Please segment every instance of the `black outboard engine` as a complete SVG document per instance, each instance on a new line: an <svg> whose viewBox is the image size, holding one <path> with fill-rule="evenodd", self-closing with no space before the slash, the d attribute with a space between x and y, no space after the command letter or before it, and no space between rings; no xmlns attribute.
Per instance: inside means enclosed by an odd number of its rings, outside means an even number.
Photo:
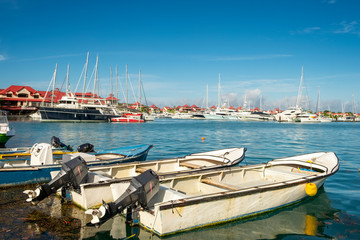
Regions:
<svg viewBox="0 0 360 240"><path fill-rule="evenodd" d="M86 214L90 214L94 217L88 225L98 225L106 221L117 214L122 212L125 208L129 208L127 214L129 214L129 209L137 203L139 203L142 207L146 209L149 202L152 198L159 190L159 178L153 170L150 169L139 175L131 179L130 185L125 191L115 202L105 203L98 209L90 209L85 212Z"/></svg>
<svg viewBox="0 0 360 240"><path fill-rule="evenodd" d="M63 163L60 172L48 183L42 185L35 190L25 190L24 193L27 194L29 198L25 201L36 203L42 200L48 196L56 192L59 188L64 187L72 187L77 190L81 184L86 182L88 177L88 168L84 159L80 156L72 159L68 161Z"/></svg>
<svg viewBox="0 0 360 240"><path fill-rule="evenodd" d="M72 147L69 145L67 145L61 142L59 138L55 136L54 135L51 139L51 143L53 147L54 146L56 148L61 148L71 151L73 151Z"/></svg>
<svg viewBox="0 0 360 240"><path fill-rule="evenodd" d="M78 147L78 152L82 152L85 153L90 152L94 152L94 145L93 145L89 143L84 143L86 144L83 144L79 146Z"/></svg>

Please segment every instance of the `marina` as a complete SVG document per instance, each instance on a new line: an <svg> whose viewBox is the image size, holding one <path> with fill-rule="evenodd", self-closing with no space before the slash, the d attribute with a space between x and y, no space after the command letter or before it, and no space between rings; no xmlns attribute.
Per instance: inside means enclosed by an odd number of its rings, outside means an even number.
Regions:
<svg viewBox="0 0 360 240"><path fill-rule="evenodd" d="M305 200L277 210L247 218L169 236L169 239L194 238L198 239L219 238L232 238L234 234L248 239L267 238L294 238L310 239L314 237L321 238L356 239L360 234L356 227L360 221L359 197L358 184L360 180L358 157L359 151L352 136L356 136L360 130L357 122L351 123L346 122L321 124L309 124L281 123L273 121L262 122L162 119L158 119L142 124L76 123L16 122L11 122L17 132L23 132L22 136L15 135L8 143L8 147L31 145L35 142L48 142L48 136L36 135L34 131L46 131L50 135L56 133L66 143L74 146L80 142L91 142L96 146L105 146L109 148L134 144L154 144L153 148L148 155L147 161L184 156L196 152L203 152L232 147L247 147L246 156L239 166L264 163L273 159L324 151L334 152L339 157L340 165L339 171L327 179L316 195ZM13 211L14 217L10 219L1 219L1 230L6 238L21 238L26 236L62 238L71 236L73 238L124 238L132 236L136 239L152 238L157 240L157 236L138 226L126 226L123 217L118 215L97 228L90 228L85 225L91 221L91 216L86 216L83 210L71 204L59 204L59 198L52 196L35 205L25 202L26 197L22 192L30 186L21 186L2 189L0 210L3 217ZM269 227L258 228L266 223ZM117 138L117 142L109 140ZM27 129L34 129L33 133ZM93 134L84 134L89 131ZM250 233L245 235L244 231Z"/></svg>

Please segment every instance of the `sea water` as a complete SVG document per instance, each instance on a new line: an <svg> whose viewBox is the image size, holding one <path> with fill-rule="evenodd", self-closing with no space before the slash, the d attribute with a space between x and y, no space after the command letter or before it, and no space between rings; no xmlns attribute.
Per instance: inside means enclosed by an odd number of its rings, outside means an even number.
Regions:
<svg viewBox="0 0 360 240"><path fill-rule="evenodd" d="M268 213L249 218L169 236L167 239L323 239L360 239L360 132L360 122L342 122L307 124L293 123L225 121L156 119L155 121L137 124L109 123L78 123L10 122L16 131L16 136L9 140L7 147L28 146L42 142L50 143L51 136L58 136L63 143L76 147L83 143L92 143L96 150L141 144L153 144L154 148L149 152L148 160L178 157L193 153L232 147L247 147L246 157L242 164L263 163L273 159L320 151L331 151L336 153L340 160L340 170L326 180L323 188L319 189L318 194L299 203ZM8 238L73 238L112 239L120 238L143 239L156 239L157 237L138 227L126 227L122 217L117 216L100 228L81 228L81 221L88 221L83 211L70 204L60 205L57 198L49 198L41 204L34 206L25 202L26 197L21 193L27 187L15 187L0 190L0 234Z"/></svg>

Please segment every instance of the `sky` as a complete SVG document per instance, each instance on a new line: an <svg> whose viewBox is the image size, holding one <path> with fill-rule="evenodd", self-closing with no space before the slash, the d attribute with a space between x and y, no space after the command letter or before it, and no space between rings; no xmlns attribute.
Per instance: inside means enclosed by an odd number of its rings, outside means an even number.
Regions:
<svg viewBox="0 0 360 240"><path fill-rule="evenodd" d="M57 63L56 87L64 91L67 67L69 63L70 91L83 91L84 67L88 51L89 57L86 91L93 91L95 62L98 55L99 94L106 98L112 91L123 103L127 94L129 102L139 101L139 70L145 94L141 101L159 106L197 105L205 108L208 95L208 106L217 105L220 73L221 101L235 107L243 106L245 95L248 107L260 107L264 109L285 108L295 105L303 67L302 107L315 110L320 92L320 108L324 110L360 112L360 1L356 0L227 0L211 1L178 0L150 1L92 1L0 0L0 89L14 85L32 86L35 90L48 90ZM128 68L128 87L126 92L125 73L126 64ZM115 67L118 71L119 81L116 85ZM113 76L111 81L110 67Z"/></svg>

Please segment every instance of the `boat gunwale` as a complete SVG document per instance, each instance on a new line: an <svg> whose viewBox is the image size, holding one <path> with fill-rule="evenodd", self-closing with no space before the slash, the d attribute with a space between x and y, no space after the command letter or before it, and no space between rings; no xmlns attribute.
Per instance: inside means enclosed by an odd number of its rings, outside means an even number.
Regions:
<svg viewBox="0 0 360 240"><path fill-rule="evenodd" d="M55 163L57 164L36 165L31 166L29 165L20 166L12 167L6 167L0 168L0 172L14 172L19 171L17 172L28 171L39 171L53 168L57 168L52 171L60 171L61 169L62 163ZM86 162L89 168L90 171L93 167L100 167L106 165L106 166L110 166L113 164L118 164L122 162L126 162L130 161L135 158L144 157L142 156L147 155L151 148L150 146L150 148L140 154L135 155L130 157L122 158L117 158L106 160L99 160ZM7 184L0 184L0 187L9 185ZM17 185L24 185L21 183L19 184L14 184Z"/></svg>
<svg viewBox="0 0 360 240"><path fill-rule="evenodd" d="M264 192L292 187L296 185L313 182L319 180L325 179L334 174L339 170L328 173L319 175L312 175L301 177L295 179L272 183L260 186L254 186L241 189L237 190L225 190L220 192L184 198L155 204L154 207L157 206L159 207L159 210L163 210L170 209L176 207L183 207L188 205L192 205L205 202L208 202L220 199L226 199L241 196L259 193L260 192Z"/></svg>
<svg viewBox="0 0 360 240"><path fill-rule="evenodd" d="M237 190L227 190L215 193L205 194L200 196L196 196L173 200L161 203L154 204L160 208L158 209L163 210L170 209L176 207L183 207L188 205L192 205L204 202L208 202L220 199L225 199L252 194L255 194L260 192L264 192L286 188L301 184L313 182L318 180L325 179L335 174L339 169L338 167L336 170L329 173L323 173L319 175L312 175L301 177L295 179L272 183L260 186L255 186L244 188ZM340 164L338 163L334 168ZM260 165L265 165L266 168L265 163ZM282 165L287 165L286 163Z"/></svg>

